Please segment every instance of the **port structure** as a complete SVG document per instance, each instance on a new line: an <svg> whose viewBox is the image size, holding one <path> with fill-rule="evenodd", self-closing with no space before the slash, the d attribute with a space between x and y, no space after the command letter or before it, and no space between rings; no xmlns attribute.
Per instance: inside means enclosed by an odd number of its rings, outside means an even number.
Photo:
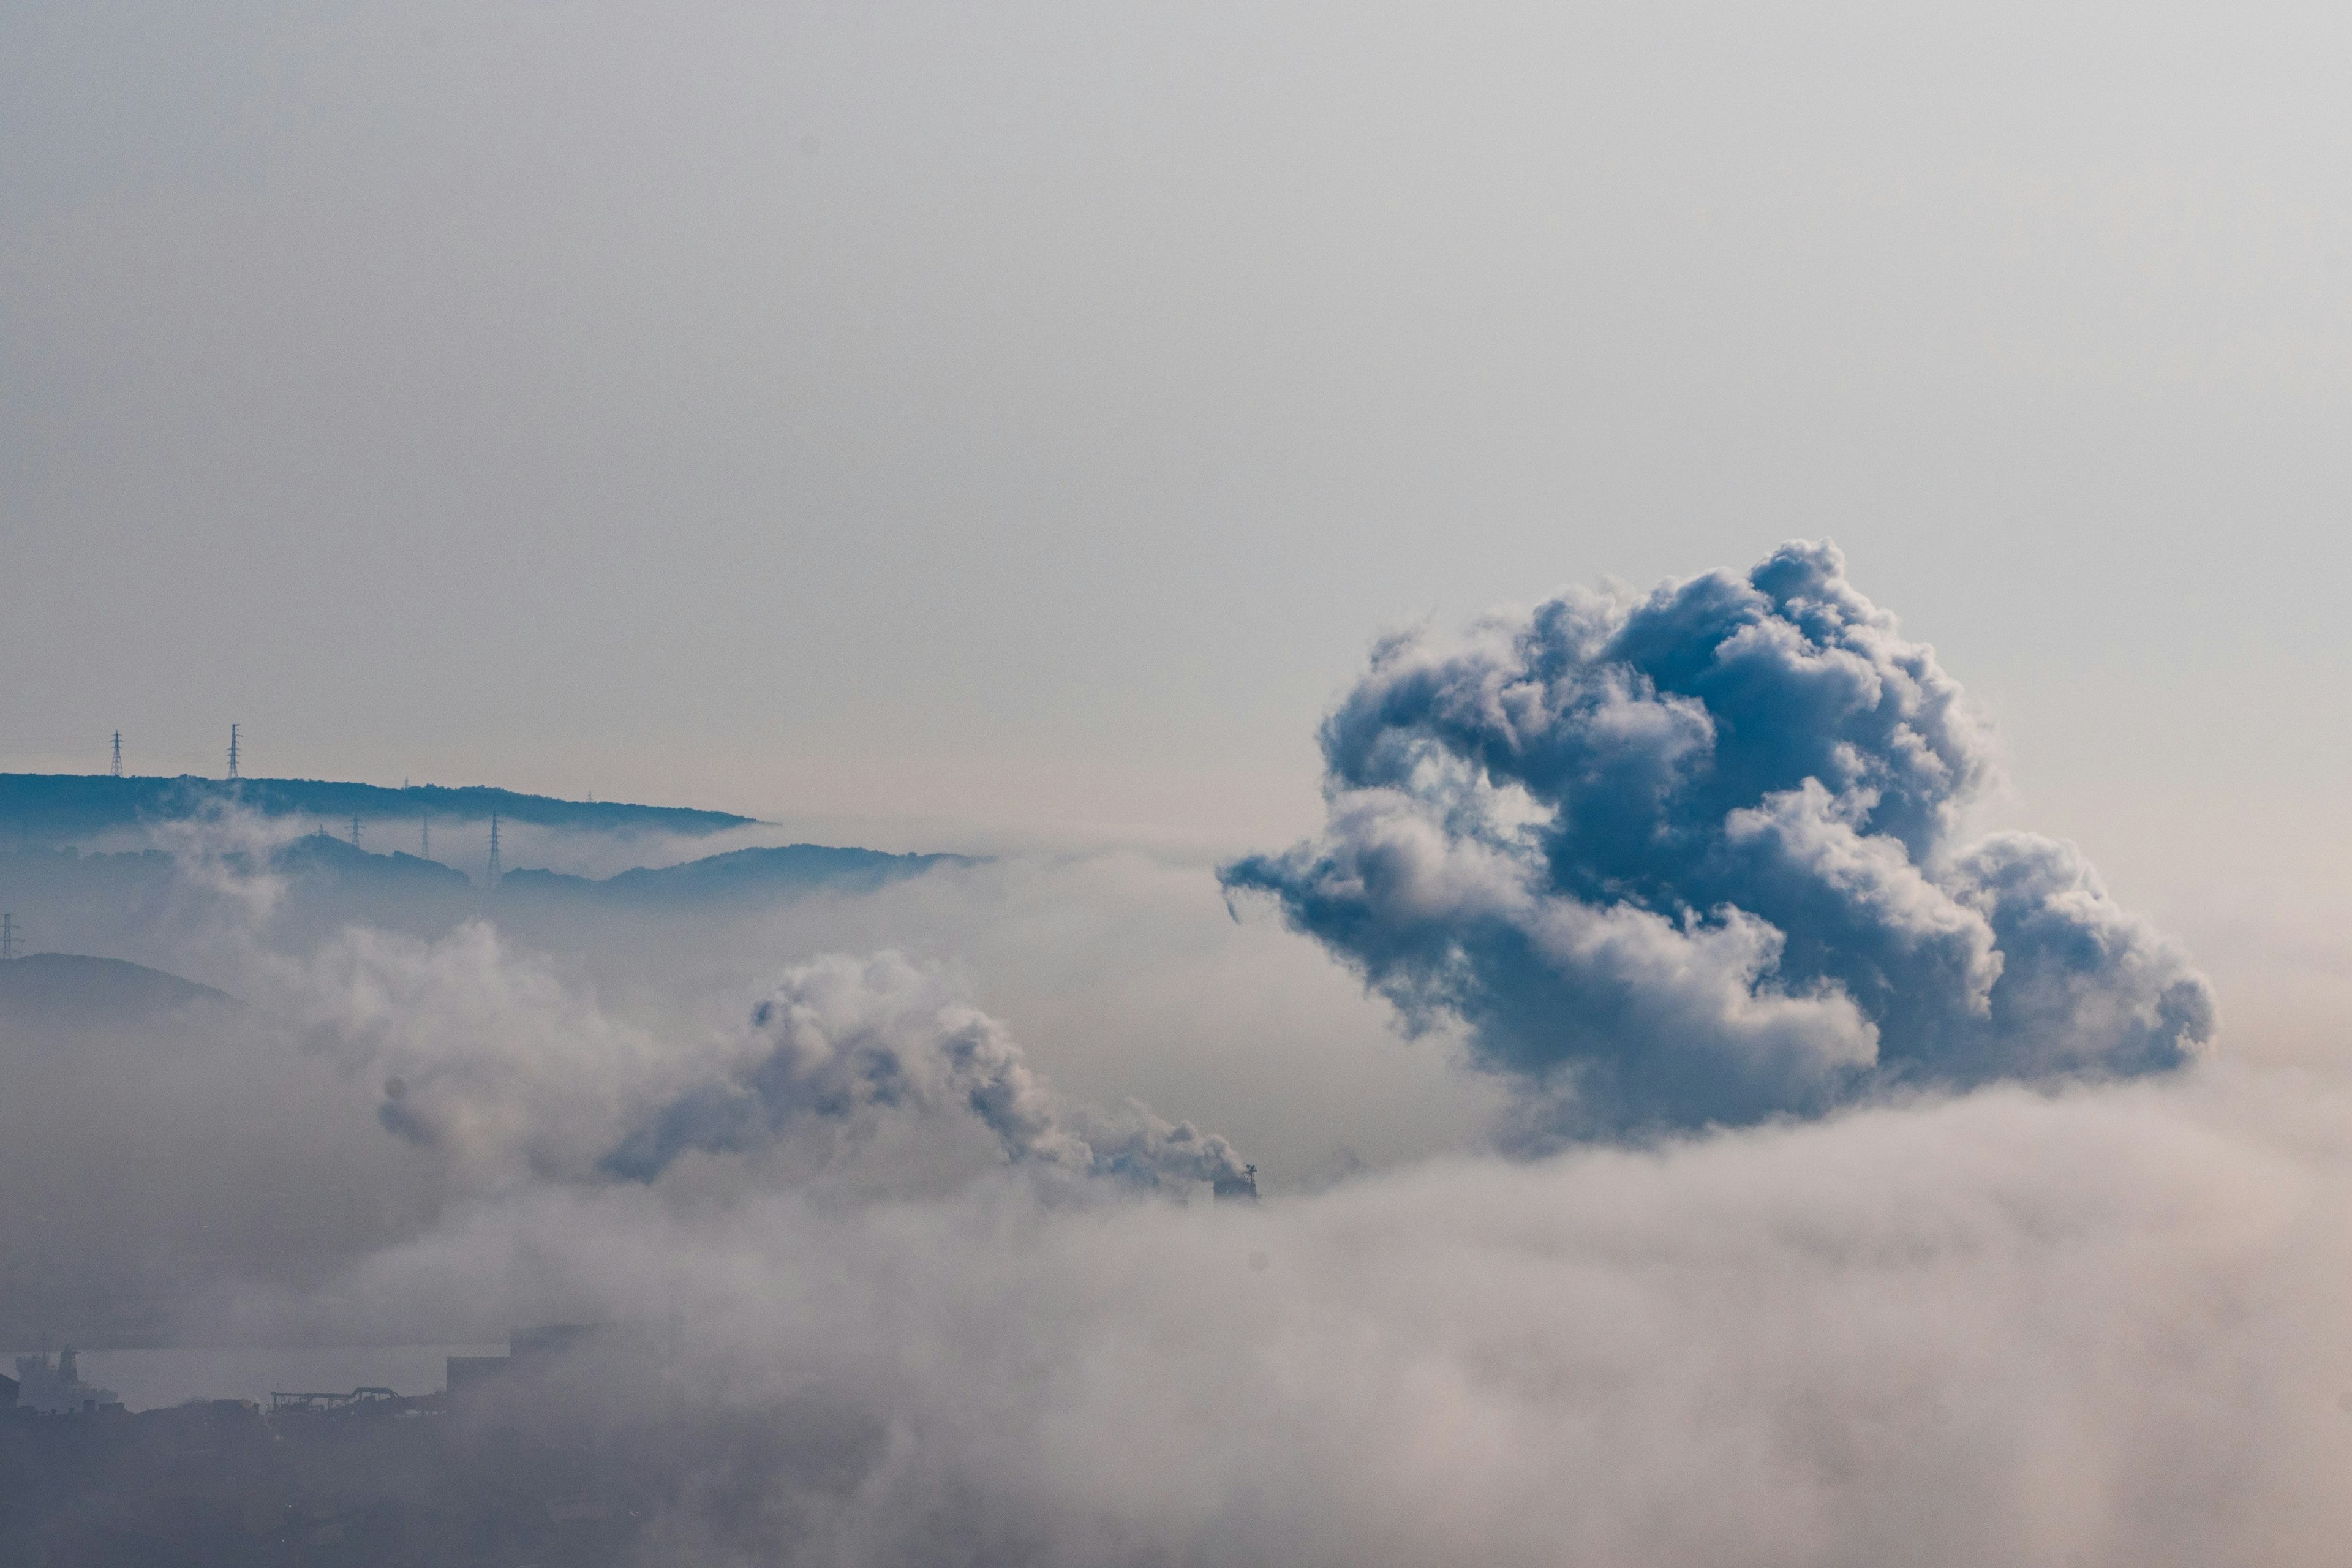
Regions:
<svg viewBox="0 0 2352 1568"><path fill-rule="evenodd" d="M336 1415L359 1412L372 1405L389 1405L402 1398L393 1388L377 1386L361 1386L347 1393L270 1392L270 1415L300 1414Z"/></svg>

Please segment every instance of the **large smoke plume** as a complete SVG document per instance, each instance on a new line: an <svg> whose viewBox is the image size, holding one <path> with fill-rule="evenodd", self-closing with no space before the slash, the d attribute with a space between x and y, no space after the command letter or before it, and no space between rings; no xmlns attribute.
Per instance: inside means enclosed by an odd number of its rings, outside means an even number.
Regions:
<svg viewBox="0 0 2352 1568"><path fill-rule="evenodd" d="M1323 730L1329 821L1313 841L1225 868L1227 888L1273 893L1292 922L1354 966L1417 1027L1452 1017L1466 1024L1473 1059L1521 1086L1517 1132L1535 1144L1588 1132L1750 1121L1812 1110L1879 1089L2153 1071L2179 1065L2215 1028L2210 988L2171 944L2114 901L2073 846L2022 832L1968 837L1969 816L1998 777L1988 738L1932 654L1850 584L1834 545L1790 542L1743 576L1718 571L1635 599L1572 590L1523 615L1491 616L1457 640L1422 631L1388 638Z"/></svg>

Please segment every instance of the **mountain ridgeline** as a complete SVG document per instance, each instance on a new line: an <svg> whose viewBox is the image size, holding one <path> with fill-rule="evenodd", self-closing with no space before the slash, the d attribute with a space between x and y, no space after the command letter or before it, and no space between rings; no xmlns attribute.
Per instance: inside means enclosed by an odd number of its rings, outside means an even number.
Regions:
<svg viewBox="0 0 2352 1568"><path fill-rule="evenodd" d="M613 904L751 900L819 889L866 890L940 867L974 865L971 858L941 854L896 854L864 848L796 844L734 850L668 867L633 868L600 879L526 867L506 872L496 889L500 900L581 900ZM331 880L352 887L411 885L463 889L473 884L465 872L403 852L374 854L322 832L292 840L271 856L271 870L301 879Z"/></svg>
<svg viewBox="0 0 2352 1568"><path fill-rule="evenodd" d="M799 844L737 850L665 868L630 869L606 879L594 879L527 868L509 873L499 885L502 897L583 897L619 902L691 902L757 899L775 893L822 889L865 890L941 866L975 865L972 858L941 854L892 854L863 848Z"/></svg>
<svg viewBox="0 0 2352 1568"><path fill-rule="evenodd" d="M525 940L576 940L580 918L604 924L784 902L819 893L862 893L940 868L974 864L965 857L804 844L736 848L669 865L682 841L759 824L731 814L604 803L569 802L492 789L404 788L303 782L127 779L0 774L0 910L8 910L13 945L170 960L174 932L207 920L208 881L161 847L155 829L228 805L317 825L265 849L226 851L217 868L281 879L262 914L273 939L299 946L352 921L427 936L488 913ZM530 867L567 854L562 838L601 840L593 858L607 866L636 838L655 863L597 878ZM492 808L508 826L505 872L493 882L483 853L484 820ZM404 818L411 845L455 847L454 861L377 847ZM344 826L355 816L364 832L347 836Z"/></svg>
<svg viewBox="0 0 2352 1568"><path fill-rule="evenodd" d="M973 858L944 854L898 854L856 847L796 844L740 849L663 868L636 868L601 879L526 868L507 871L494 890L501 902L587 901L614 906L752 900L823 889L867 890L940 867L974 865ZM288 878L297 891L339 889L345 894L428 892L473 898L490 891L463 870L405 852L374 853L320 831L285 842L257 865L236 854L227 858L241 868ZM0 852L0 896L21 891L27 909L68 891L120 902L151 902L175 874L173 858L158 850L99 853L35 847Z"/></svg>
<svg viewBox="0 0 2352 1568"><path fill-rule="evenodd" d="M338 822L349 819L486 821L494 814L510 824L620 836L658 833L699 837L758 825L755 819L723 812L609 802L578 802L485 786L409 785L398 788L335 781L13 773L0 773L0 829L19 847L58 845L232 806L269 817L310 817Z"/></svg>

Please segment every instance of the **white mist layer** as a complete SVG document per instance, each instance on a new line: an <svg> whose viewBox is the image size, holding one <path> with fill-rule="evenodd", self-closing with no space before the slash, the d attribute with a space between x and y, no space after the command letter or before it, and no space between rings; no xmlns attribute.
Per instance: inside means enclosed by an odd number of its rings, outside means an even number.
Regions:
<svg viewBox="0 0 2352 1568"><path fill-rule="evenodd" d="M2352 1426L2339 1395L2352 1385L2352 1098L2341 1083L2209 1068L2161 1083L2042 1096L2012 1089L1637 1152L1435 1164L1251 1212L1130 1201L1070 1210L992 1180L945 1199L846 1206L776 1192L545 1187L456 1215L429 1238L370 1258L336 1287L382 1325L450 1313L673 1318L710 1418L798 1398L878 1437L847 1478L773 1477L761 1507L801 1522L770 1540L775 1562L1765 1564L2328 1562L2352 1515L2337 1479ZM677 1519L665 1527L678 1543L740 1536L741 1521ZM305 1308L255 1297L238 1310L249 1323Z"/></svg>

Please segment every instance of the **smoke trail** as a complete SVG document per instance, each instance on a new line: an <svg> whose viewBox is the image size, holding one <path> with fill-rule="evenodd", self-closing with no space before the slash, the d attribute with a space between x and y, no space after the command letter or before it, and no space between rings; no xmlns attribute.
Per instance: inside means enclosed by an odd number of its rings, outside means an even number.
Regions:
<svg viewBox="0 0 2352 1568"><path fill-rule="evenodd" d="M1489 616L1458 642L1421 632L1388 638L1323 730L1329 820L1314 841L1224 868L1226 889L1273 893L1292 923L1358 969L1416 1027L1453 1016L1467 1024L1474 1060L1521 1086L1519 1136L1530 1143L1641 1126L1738 1122L1821 1108L1879 1088L2161 1070L2213 1033L2211 990L2176 948L2113 901L2074 847L2022 832L1964 840L1963 816L1998 777L1988 740L1931 652L1849 584L1834 545L1791 542L1742 577L1719 571L1630 601L1572 590L1524 615Z"/></svg>
<svg viewBox="0 0 2352 1568"><path fill-rule="evenodd" d="M1006 1160L1069 1174L1112 1177L1135 1187L1156 1188L1170 1181L1231 1182L1244 1172L1225 1140L1161 1120L1136 1101L1110 1112L1064 1099L1031 1069L1003 1024L959 1000L938 976L887 952L864 961L836 956L792 969L751 1011L748 1049L736 1051L733 1068L674 1099L637 1126L603 1163L608 1173L650 1180L688 1151L720 1153L755 1150L818 1125L863 1130L884 1117L969 1116L992 1136Z"/></svg>
<svg viewBox="0 0 2352 1568"><path fill-rule="evenodd" d="M307 963L285 966L285 1003L302 1005L310 1047L383 1087L377 1119L387 1131L439 1154L466 1188L487 1193L527 1182L651 1182L688 1156L732 1163L749 1184L784 1184L855 1168L884 1184L949 1181L1007 1163L1049 1177L1108 1180L1128 1188L1247 1182L1245 1169L1226 1140L1160 1117L1138 1102L1106 1110L1064 1096L1031 1067L1003 1025L964 1002L940 974L887 952L866 959L829 956L785 970L738 1027L698 1037L652 1030L614 1016L542 963L508 950L491 926L478 921L431 943L359 927L344 931Z"/></svg>

